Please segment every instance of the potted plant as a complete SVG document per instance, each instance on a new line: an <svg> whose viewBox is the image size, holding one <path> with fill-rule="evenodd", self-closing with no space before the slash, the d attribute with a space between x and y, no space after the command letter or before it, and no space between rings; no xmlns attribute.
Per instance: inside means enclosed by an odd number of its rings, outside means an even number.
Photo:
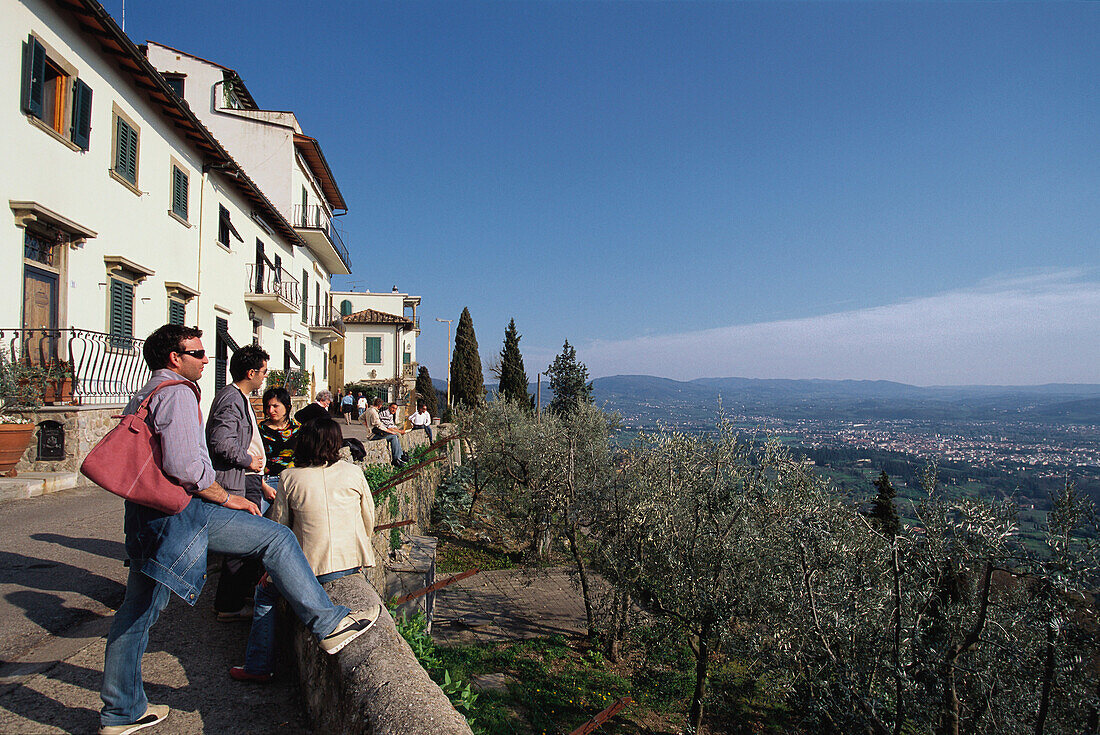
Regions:
<svg viewBox="0 0 1100 735"><path fill-rule="evenodd" d="M32 440L34 425L31 420L11 411L21 409L32 409L41 405L43 371L42 367L26 364L9 358L4 351L0 350L0 428L0 475L14 474L14 470Z"/></svg>
<svg viewBox="0 0 1100 735"><path fill-rule="evenodd" d="M72 363L67 360L53 359L43 366L44 374L43 392L42 401L47 404L64 403L72 402L74 378L74 371Z"/></svg>

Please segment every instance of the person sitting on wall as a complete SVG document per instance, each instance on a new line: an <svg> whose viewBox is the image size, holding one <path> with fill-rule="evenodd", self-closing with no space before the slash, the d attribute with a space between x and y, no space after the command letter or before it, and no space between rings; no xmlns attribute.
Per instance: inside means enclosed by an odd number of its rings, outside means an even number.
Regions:
<svg viewBox="0 0 1100 735"><path fill-rule="evenodd" d="M294 418L298 423L303 424L321 417L326 417L329 413L329 406L333 401L333 397L331 392L327 390L320 390L315 397L315 401L295 413Z"/></svg>
<svg viewBox="0 0 1100 735"><path fill-rule="evenodd" d="M364 416L363 423L371 433L371 440L387 439L389 441L393 458L393 464L398 467L402 467L407 463L400 443L400 436L404 431L396 428L393 424L392 415L390 415L390 426L386 425L380 413L383 403L382 399L376 397Z"/></svg>
<svg viewBox="0 0 1100 735"><path fill-rule="evenodd" d="M283 471L272 511L272 520L290 527L299 541L304 554L321 584L359 572L361 568L374 566L375 559L371 541L375 520L375 509L371 490L360 467L339 459L341 432L338 424L329 417L322 417L303 425L298 434L293 459L294 466ZM247 646L244 665L230 668L233 679L265 683L274 677L276 624L274 607L280 596L275 586L265 579L256 587L254 599L255 612Z"/></svg>
<svg viewBox="0 0 1100 735"><path fill-rule="evenodd" d="M426 432L429 444L434 441L432 426L432 418L426 407L426 402L422 399L418 399L416 403L417 411L410 415L409 420L414 430L422 430Z"/></svg>

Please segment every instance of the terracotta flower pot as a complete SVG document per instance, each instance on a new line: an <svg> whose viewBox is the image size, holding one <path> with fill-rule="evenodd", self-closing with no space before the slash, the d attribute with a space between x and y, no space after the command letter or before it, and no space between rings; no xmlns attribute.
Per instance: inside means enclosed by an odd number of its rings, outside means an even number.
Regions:
<svg viewBox="0 0 1100 735"><path fill-rule="evenodd" d="M71 378L65 378L61 380L47 382L44 387L42 401L47 404L64 403L69 403L72 399L72 394L73 382Z"/></svg>
<svg viewBox="0 0 1100 735"><path fill-rule="evenodd" d="M31 424L0 424L0 475L5 475L15 468L31 441L35 426Z"/></svg>

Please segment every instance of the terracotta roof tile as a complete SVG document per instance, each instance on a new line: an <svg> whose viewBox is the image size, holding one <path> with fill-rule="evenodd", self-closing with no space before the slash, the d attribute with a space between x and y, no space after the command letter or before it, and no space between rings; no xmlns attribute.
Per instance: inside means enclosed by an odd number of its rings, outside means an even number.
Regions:
<svg viewBox="0 0 1100 735"><path fill-rule="evenodd" d="M398 315L383 312L372 309L367 309L347 315L343 317L344 324L390 324L411 325L412 321L406 317Z"/></svg>

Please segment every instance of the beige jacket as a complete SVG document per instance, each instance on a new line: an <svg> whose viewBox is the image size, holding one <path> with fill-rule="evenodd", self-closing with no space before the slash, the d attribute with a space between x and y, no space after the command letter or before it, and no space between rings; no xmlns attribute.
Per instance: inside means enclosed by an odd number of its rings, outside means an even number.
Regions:
<svg viewBox="0 0 1100 735"><path fill-rule="evenodd" d="M371 543L375 521L375 509L371 491L361 469L350 463L342 460L328 467L288 468L280 474L280 483L272 510L272 520L288 526L293 530L311 567L316 575L376 564Z"/></svg>

